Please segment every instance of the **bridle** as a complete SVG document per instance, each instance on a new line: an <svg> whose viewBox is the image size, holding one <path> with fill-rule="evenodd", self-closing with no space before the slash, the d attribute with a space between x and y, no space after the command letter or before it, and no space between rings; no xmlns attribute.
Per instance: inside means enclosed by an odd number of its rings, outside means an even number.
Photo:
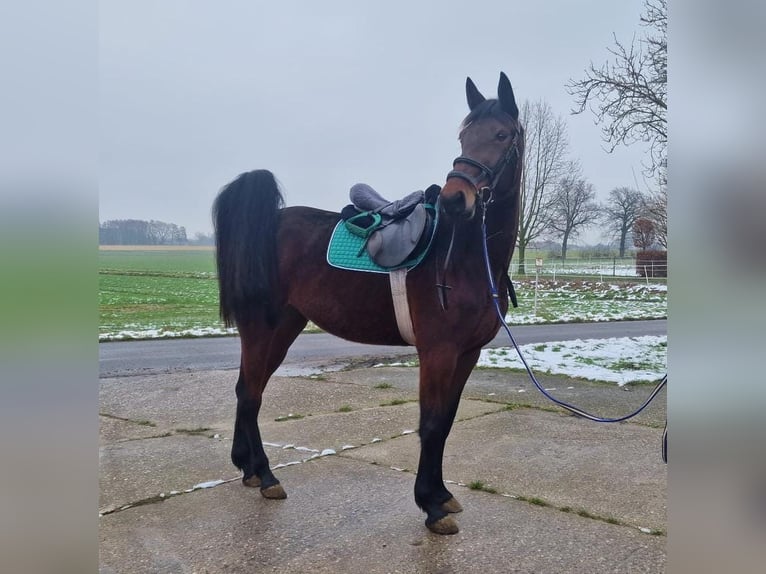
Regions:
<svg viewBox="0 0 766 574"><path fill-rule="evenodd" d="M459 178L469 183L474 188L477 200L482 209L482 218L486 217L487 205L495 201L494 192L495 188L505 171L512 161L517 165L519 157L519 142L523 132L519 127L503 156L493 168L489 167L478 161L465 156L459 156L453 162L453 170L448 173L446 179ZM451 256L455 239L455 228L453 224L451 237L440 275L437 270L437 284L439 299L442 310L447 310L447 291L452 288L446 284L446 274L451 260ZM459 162L478 168L481 172L475 177L465 172L454 169ZM488 185L480 187L481 183L486 181ZM515 293L512 297L515 306ZM514 289L511 283L510 290Z"/></svg>
<svg viewBox="0 0 766 574"><path fill-rule="evenodd" d="M453 170L448 173L446 179L455 178L459 178L471 184L476 191L477 195L481 196L488 192L492 194L498 182L508 166L513 161L519 160L519 153L518 144L521 131L519 130L515 134L504 155L495 166L491 168L476 160L465 156L459 156L453 162ZM454 169L458 163L466 164L477 168L481 171L477 176L473 176L465 172ZM480 186L481 182L486 182L490 185Z"/></svg>

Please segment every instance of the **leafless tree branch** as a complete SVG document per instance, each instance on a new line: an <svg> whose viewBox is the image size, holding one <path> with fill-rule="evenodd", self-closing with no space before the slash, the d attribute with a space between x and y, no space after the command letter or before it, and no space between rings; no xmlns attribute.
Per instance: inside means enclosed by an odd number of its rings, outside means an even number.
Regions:
<svg viewBox="0 0 766 574"><path fill-rule="evenodd" d="M612 152L618 145L630 145L636 142L649 143L650 152L649 165L645 166L648 175L661 175L666 162L667 131L667 0L645 0L645 10L641 17L641 24L646 30L645 35L638 40L634 37L628 47L614 36L614 46L607 48L611 58L599 66L590 63L582 80L570 79L566 86L567 90L575 99L575 106L571 111L576 114L583 113L587 108L594 114L596 123L602 126L602 136Z"/></svg>

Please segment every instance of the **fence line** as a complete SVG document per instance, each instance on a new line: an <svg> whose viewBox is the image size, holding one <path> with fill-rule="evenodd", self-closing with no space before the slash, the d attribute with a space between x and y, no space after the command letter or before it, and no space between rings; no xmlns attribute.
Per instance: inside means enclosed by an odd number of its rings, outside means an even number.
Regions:
<svg viewBox="0 0 766 574"><path fill-rule="evenodd" d="M612 257L559 261L561 260L543 260L541 265L537 265L538 259L524 259L524 275L519 272L520 265L519 261L512 261L509 271L511 276L532 278L537 277L556 280L557 277L576 277L580 278L597 277L601 280L613 278L644 280L648 283L650 279L659 282L665 282L667 273L667 263L659 261L646 261L641 272L638 271L635 258L622 258Z"/></svg>

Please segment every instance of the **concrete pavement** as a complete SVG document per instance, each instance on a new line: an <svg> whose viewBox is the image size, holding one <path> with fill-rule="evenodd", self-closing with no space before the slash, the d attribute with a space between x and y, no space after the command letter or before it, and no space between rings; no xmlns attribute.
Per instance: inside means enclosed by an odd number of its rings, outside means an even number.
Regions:
<svg viewBox="0 0 766 574"><path fill-rule="evenodd" d="M665 393L635 422L601 425L576 418L553 408L520 374L477 369L469 380L445 453L445 479L466 510L455 517L462 531L455 536L437 536L427 530L412 495L419 445L417 434L417 368L383 367L328 373L317 378L274 377L265 393L260 425L272 466L289 495L286 501L264 500L256 490L243 487L229 459L234 412L234 370L101 379L100 516L100 571L106 573L328 572L403 573L523 572L548 573L663 572L665 567L666 469L660 455ZM645 386L627 388L542 376L540 381L562 398L609 416L627 412L652 390Z"/></svg>

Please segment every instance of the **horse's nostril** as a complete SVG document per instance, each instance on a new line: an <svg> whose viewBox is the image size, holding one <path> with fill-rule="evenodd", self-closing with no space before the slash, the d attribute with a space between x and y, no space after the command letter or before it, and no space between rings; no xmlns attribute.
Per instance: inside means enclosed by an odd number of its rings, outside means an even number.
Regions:
<svg viewBox="0 0 766 574"><path fill-rule="evenodd" d="M456 215L464 212L466 208L466 204L464 192L461 191L453 195L443 198L443 203L445 212L451 215Z"/></svg>

